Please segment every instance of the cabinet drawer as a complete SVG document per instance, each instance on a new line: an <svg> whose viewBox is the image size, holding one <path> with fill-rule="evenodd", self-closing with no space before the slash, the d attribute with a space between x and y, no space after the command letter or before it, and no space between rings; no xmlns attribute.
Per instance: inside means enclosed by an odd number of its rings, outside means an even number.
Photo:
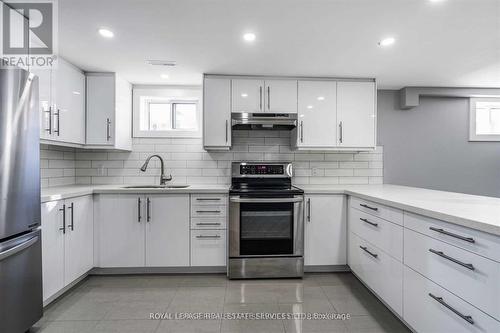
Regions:
<svg viewBox="0 0 500 333"><path fill-rule="evenodd" d="M410 230L404 229L404 263L419 273L495 318L500 319L500 264L491 260Z"/></svg>
<svg viewBox="0 0 500 333"><path fill-rule="evenodd" d="M381 249L394 258L402 262L403 258L403 228L400 226L380 218L376 217L355 209L349 209L349 231L354 233L370 242Z"/></svg>
<svg viewBox="0 0 500 333"><path fill-rule="evenodd" d="M226 230L191 230L191 266L226 266Z"/></svg>
<svg viewBox="0 0 500 333"><path fill-rule="evenodd" d="M226 219L225 217L217 218L210 218L203 217L201 218L191 218L191 229L226 229Z"/></svg>
<svg viewBox="0 0 500 333"><path fill-rule="evenodd" d="M227 207L225 206L216 206L192 205L191 208L191 217L208 217L212 218L217 217L225 217L226 215L226 211Z"/></svg>
<svg viewBox="0 0 500 333"><path fill-rule="evenodd" d="M403 211L398 209L376 203L366 200L351 196L350 207L360 210L371 215L376 216L397 224L403 225Z"/></svg>
<svg viewBox="0 0 500 333"><path fill-rule="evenodd" d="M404 212L404 225L405 227L426 235L488 258L500 262L500 237L490 234L449 223L431 218L411 213Z"/></svg>
<svg viewBox="0 0 500 333"><path fill-rule="evenodd" d="M388 305L398 314L402 315L403 270L402 263L394 259L372 244L352 233L349 233L349 266L359 277L368 286Z"/></svg>
<svg viewBox="0 0 500 333"><path fill-rule="evenodd" d="M191 205L198 205L203 206L207 205L211 206L214 205L218 206L223 205L227 205L227 196L222 194L221 195L217 194L208 194L204 195L200 194L193 194L195 195L191 195Z"/></svg>
<svg viewBox="0 0 500 333"><path fill-rule="evenodd" d="M438 333L448 332L459 333L465 332L469 333L474 332L482 333L493 332L500 332L500 323L471 305L406 266L404 269L404 311L403 318L416 332L429 333L433 332ZM473 323L466 321L470 319Z"/></svg>

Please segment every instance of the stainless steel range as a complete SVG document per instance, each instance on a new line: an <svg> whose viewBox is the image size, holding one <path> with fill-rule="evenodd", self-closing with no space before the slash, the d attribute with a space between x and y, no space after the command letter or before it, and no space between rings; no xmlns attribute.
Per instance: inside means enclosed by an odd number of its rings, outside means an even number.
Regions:
<svg viewBox="0 0 500 333"><path fill-rule="evenodd" d="M229 248L228 275L230 279L303 277L304 224L303 215L303 190L291 185L292 169L292 163L232 162L232 185L230 190L229 217Z"/></svg>

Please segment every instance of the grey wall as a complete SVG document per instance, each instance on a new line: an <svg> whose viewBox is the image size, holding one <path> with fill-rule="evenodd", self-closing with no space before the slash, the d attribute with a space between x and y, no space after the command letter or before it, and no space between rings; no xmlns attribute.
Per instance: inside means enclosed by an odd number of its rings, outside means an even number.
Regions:
<svg viewBox="0 0 500 333"><path fill-rule="evenodd" d="M500 197L500 142L468 142L468 131L469 101L465 98L422 98L419 106L410 110L398 110L398 91L378 91L378 143L383 146L384 154L384 183L412 186L474 194Z"/></svg>

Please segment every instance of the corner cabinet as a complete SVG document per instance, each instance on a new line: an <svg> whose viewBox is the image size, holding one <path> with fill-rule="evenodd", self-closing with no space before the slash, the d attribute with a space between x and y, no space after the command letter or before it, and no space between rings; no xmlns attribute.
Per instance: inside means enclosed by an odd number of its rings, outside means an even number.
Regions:
<svg viewBox="0 0 500 333"><path fill-rule="evenodd" d="M205 149L210 150L229 150L231 146L231 80L227 78L205 76L204 81L204 91L203 122L204 126L203 131L203 144Z"/></svg>
<svg viewBox="0 0 500 333"><path fill-rule="evenodd" d="M296 150L346 150L350 151L373 150L376 146L376 85L374 81L298 80L298 125L292 132L292 144Z"/></svg>
<svg viewBox="0 0 500 333"><path fill-rule="evenodd" d="M130 83L113 73L86 73L86 80L86 148L103 149L131 150L132 142L131 130L132 112L132 88Z"/></svg>

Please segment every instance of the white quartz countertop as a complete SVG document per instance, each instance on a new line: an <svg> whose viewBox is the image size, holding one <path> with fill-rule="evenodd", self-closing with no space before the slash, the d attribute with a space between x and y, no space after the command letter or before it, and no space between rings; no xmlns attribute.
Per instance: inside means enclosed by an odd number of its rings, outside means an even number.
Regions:
<svg viewBox="0 0 500 333"><path fill-rule="evenodd" d="M126 184L121 185L74 185L45 188L41 190L41 203L45 202L93 194L104 194L121 193L125 194L168 193L204 193L209 194L228 193L229 189L229 185L207 185L201 184L191 185L186 188L124 188Z"/></svg>
<svg viewBox="0 0 500 333"><path fill-rule="evenodd" d="M297 185L308 194L343 194L350 195L407 211L486 232L500 236L500 198L488 197L402 186L385 184L383 185ZM203 185L199 184L184 188L160 189L130 189L122 188L127 185L79 185L48 188L42 190L42 202L57 200L91 194L120 193L228 193L229 185Z"/></svg>

